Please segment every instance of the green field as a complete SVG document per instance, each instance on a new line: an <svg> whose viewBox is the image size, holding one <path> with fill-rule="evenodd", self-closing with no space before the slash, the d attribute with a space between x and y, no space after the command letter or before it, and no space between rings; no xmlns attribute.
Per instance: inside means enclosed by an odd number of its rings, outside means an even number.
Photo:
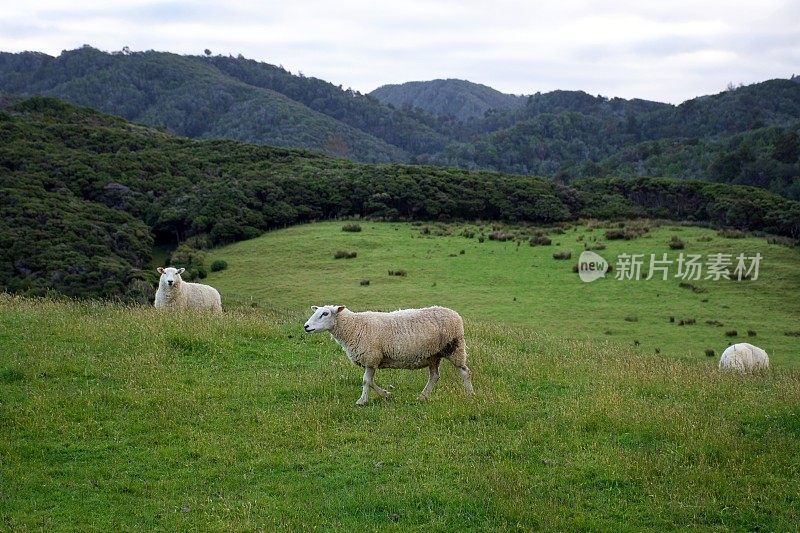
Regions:
<svg viewBox="0 0 800 533"><path fill-rule="evenodd" d="M150 308L1 297L0 302L0 522L5 530L98 531L149 530L309 530L430 531L746 529L792 530L800 519L800 372L779 366L762 376L722 375L706 363L635 354L632 349L602 342L565 341L541 330L468 320L466 325L477 396L465 398L458 378L448 365L430 402L414 400L426 378L423 372L383 371L376 374L380 384L394 386L394 400L355 408L361 377L326 335L301 335L302 318L241 309L216 317L167 315Z"/></svg>
<svg viewBox="0 0 800 533"><path fill-rule="evenodd" d="M544 247L476 239L460 236L462 225L420 225L362 222L362 233L343 233L338 222L293 227L209 252L209 260L225 259L229 266L204 280L220 289L226 311L218 316L158 312L153 308L104 302L0 297L0 529L63 531L305 531L721 530L795 530L800 518L800 372L794 332L800 329L798 249L769 244L762 238L725 239L708 229L660 226L632 241L609 241L600 253L612 262L619 252L666 252L671 235L680 235L687 253L760 251L764 258L758 281L695 282L703 293L679 287L678 281L579 281L571 266L584 241L603 237L605 229L569 228ZM442 304L462 312L476 396L466 397L457 375L447 363L429 402L414 399L427 379L426 371L378 370L376 383L393 389L393 401L383 401L373 394L367 407L356 408L362 377L327 334L307 335L301 331L311 304L336 302L357 310ZM774 363L768 372L750 377L720 373L704 348L720 349L742 338L767 348ZM572 249L573 260L555 261L552 252ZM354 259L332 259L336 250L358 251ZM388 276L389 270L406 269L406 277ZM526 236L533 228L505 228ZM739 338L726 337L724 331L736 328ZM695 325L677 325L685 318L696 318Z"/></svg>
<svg viewBox="0 0 800 533"><path fill-rule="evenodd" d="M250 302L279 312L306 314L309 305L342 304L356 311L439 305L450 306L472 321L513 327L575 340L608 340L633 346L638 341L637 351L700 360L712 366L717 360L705 357L705 349L714 350L717 357L728 344L745 340L765 348L776 365L800 365L798 339L785 333L800 332L800 249L770 243L764 238L721 238L714 229L654 224L649 232L633 240L605 240L606 229L619 229L616 224L590 229L589 225L574 225L561 235L548 228L552 245L531 247L527 242L478 241L480 225L418 225L365 222L360 233L341 232L342 223L329 222L292 227L210 252L209 260L225 259L229 269L211 274L206 281L221 290L224 304L237 305ZM677 260L677 254L762 254L759 276L755 281L702 280L689 282L703 293L680 287L681 278L616 281L613 273L605 279L586 284L571 270L585 244L605 243L607 249L597 251L613 265L618 254L656 254ZM333 259L336 250L354 250L358 255L353 259ZM503 229L526 237L533 234L536 228L515 227ZM669 250L668 243L674 235L686 244L683 250ZM553 252L571 250L572 260L556 261ZM406 270L406 277L388 276L388 270ZM460 235L466 227L476 233L470 240ZM695 319L694 325L679 326L680 322ZM729 338L725 333L735 330L738 336ZM361 279L369 279L369 286L360 286ZM677 273L677 265L671 266L670 275Z"/></svg>

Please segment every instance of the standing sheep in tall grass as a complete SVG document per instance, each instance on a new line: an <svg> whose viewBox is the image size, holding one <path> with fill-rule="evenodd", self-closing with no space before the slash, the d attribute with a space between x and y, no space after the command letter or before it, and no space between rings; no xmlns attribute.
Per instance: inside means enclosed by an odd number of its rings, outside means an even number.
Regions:
<svg viewBox="0 0 800 533"><path fill-rule="evenodd" d="M373 380L376 368L420 369L428 367L429 371L429 380L417 399L427 399L439 378L439 364L442 358L447 359L457 368L468 394L473 394L469 368L466 364L466 354L463 323L459 314L451 309L440 307L401 310L392 312L351 312L345 306L312 306L313 314L304 325L305 332L328 331L344 350L352 363L365 368L361 395L356 404L361 406L367 404L369 388L384 398L391 398L391 393L375 384Z"/></svg>
<svg viewBox="0 0 800 533"><path fill-rule="evenodd" d="M760 370L766 370L769 366L769 361L767 353L762 349L751 344L747 343L738 343L730 346L724 350L719 361L718 368L722 370L736 370L742 373L750 372Z"/></svg>
<svg viewBox="0 0 800 533"><path fill-rule="evenodd" d="M216 312L222 312L220 293L215 289L207 285L182 281L181 274L186 270L182 268L178 269L172 267L162 268L160 266L157 270L161 275L155 298L154 307L159 308L165 308L179 310L210 310Z"/></svg>

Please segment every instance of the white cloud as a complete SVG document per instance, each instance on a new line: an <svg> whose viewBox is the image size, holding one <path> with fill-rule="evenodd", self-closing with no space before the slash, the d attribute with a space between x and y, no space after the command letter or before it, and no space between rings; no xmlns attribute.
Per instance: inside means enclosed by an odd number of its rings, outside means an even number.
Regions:
<svg viewBox="0 0 800 533"><path fill-rule="evenodd" d="M214 53L239 54L277 64L366 92L385 83L448 77L464 78L518 94L564 88L615 96L647 98L674 102L724 89L728 82L747 83L788 75L800 70L800 5L790 0L763 0L758 3L716 0L701 2L685 0L644 2L631 0L588 1L548 0L536 2L511 0L479 1L412 0L401 2L296 0L292 2L236 0L224 4L191 0L134 0L110 6L105 0L91 0L75 3L56 0L31 0L4 5L0 15L0 49L7 51L36 50L53 54L88 43L105 50L150 49L197 54L209 47Z"/></svg>

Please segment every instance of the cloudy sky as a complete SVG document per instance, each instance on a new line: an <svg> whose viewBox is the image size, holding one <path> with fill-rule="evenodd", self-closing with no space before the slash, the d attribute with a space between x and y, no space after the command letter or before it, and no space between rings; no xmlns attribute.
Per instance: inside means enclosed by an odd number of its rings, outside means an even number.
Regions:
<svg viewBox="0 0 800 533"><path fill-rule="evenodd" d="M366 92L386 83L443 78L461 78L489 85L505 92L523 94L556 89L579 89L608 96L639 97L676 103L698 95L720 92L730 83L748 83L800 73L800 3L796 0L692 0L520 1L504 0L482 1L405 0L396 2L351 0L328 1L306 0L208 2L204 0L129 0L121 4L104 0L71 1L55 0L0 0L0 51L36 50L54 55L87 44L112 52L128 45L132 50L159 50L198 55L207 47L215 54L240 54Z"/></svg>

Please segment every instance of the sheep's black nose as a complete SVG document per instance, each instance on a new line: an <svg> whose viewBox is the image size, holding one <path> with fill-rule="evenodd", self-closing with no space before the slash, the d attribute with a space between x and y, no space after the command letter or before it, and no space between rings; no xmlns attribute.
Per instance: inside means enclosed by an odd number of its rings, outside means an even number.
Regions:
<svg viewBox="0 0 800 533"><path fill-rule="evenodd" d="M174 281L170 280L166 282L170 285L174 284L173 283L173 282Z"/></svg>
<svg viewBox="0 0 800 533"><path fill-rule="evenodd" d="M304 325L304 327L305 331L309 331L310 327L309 325Z"/></svg>

